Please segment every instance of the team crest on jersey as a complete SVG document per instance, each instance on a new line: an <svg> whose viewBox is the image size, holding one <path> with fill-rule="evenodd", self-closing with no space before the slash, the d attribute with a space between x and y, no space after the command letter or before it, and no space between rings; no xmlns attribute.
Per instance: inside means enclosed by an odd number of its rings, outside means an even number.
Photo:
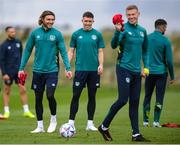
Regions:
<svg viewBox="0 0 180 145"><path fill-rule="evenodd" d="M20 47L20 43L16 43L16 47L19 48Z"/></svg>
<svg viewBox="0 0 180 145"><path fill-rule="evenodd" d="M36 38L39 39L40 37L40 35L37 35Z"/></svg>
<svg viewBox="0 0 180 145"><path fill-rule="evenodd" d="M75 82L75 86L79 86L80 84L80 82Z"/></svg>
<svg viewBox="0 0 180 145"><path fill-rule="evenodd" d="M8 50L12 49L11 48L11 46L8 46Z"/></svg>
<svg viewBox="0 0 180 145"><path fill-rule="evenodd" d="M132 32L128 32L129 35L132 35Z"/></svg>
<svg viewBox="0 0 180 145"><path fill-rule="evenodd" d="M126 82L129 83L130 83L130 78L128 77L126 77Z"/></svg>
<svg viewBox="0 0 180 145"><path fill-rule="evenodd" d="M80 35L78 38L81 39L84 37Z"/></svg>
<svg viewBox="0 0 180 145"><path fill-rule="evenodd" d="M93 35L90 37L94 40L98 39L97 38L97 36L95 35Z"/></svg>
<svg viewBox="0 0 180 145"><path fill-rule="evenodd" d="M51 41L55 41L55 35L50 35L50 39Z"/></svg>
<svg viewBox="0 0 180 145"><path fill-rule="evenodd" d="M142 37L144 37L144 34L141 30L140 35Z"/></svg>
<svg viewBox="0 0 180 145"><path fill-rule="evenodd" d="M33 84L33 88L36 89L37 89L37 85L35 84Z"/></svg>

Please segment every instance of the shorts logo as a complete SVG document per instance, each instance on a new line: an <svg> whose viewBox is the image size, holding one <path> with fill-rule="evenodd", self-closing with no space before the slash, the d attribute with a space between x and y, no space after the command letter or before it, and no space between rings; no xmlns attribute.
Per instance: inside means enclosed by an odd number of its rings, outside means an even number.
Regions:
<svg viewBox="0 0 180 145"><path fill-rule="evenodd" d="M55 83L52 83L52 86L55 87L56 86Z"/></svg>
<svg viewBox="0 0 180 145"><path fill-rule="evenodd" d="M11 46L8 46L8 50L12 49L11 48Z"/></svg>
<svg viewBox="0 0 180 145"><path fill-rule="evenodd" d="M36 89L37 89L37 85L35 84L33 84L33 88Z"/></svg>
<svg viewBox="0 0 180 145"><path fill-rule="evenodd" d="M55 36L54 35L50 35L50 39L51 41L55 41Z"/></svg>
<svg viewBox="0 0 180 145"><path fill-rule="evenodd" d="M80 82L75 82L75 86L79 86L80 84Z"/></svg>
<svg viewBox="0 0 180 145"><path fill-rule="evenodd" d="M144 34L141 30L140 35L142 37L144 37Z"/></svg>
<svg viewBox="0 0 180 145"><path fill-rule="evenodd" d="M20 43L16 43L16 47L19 48L20 47Z"/></svg>
<svg viewBox="0 0 180 145"><path fill-rule="evenodd" d="M129 83L130 83L130 78L128 77L126 77L126 82Z"/></svg>
<svg viewBox="0 0 180 145"><path fill-rule="evenodd" d="M90 37L94 40L98 39L97 38L97 36L95 35L93 35Z"/></svg>
<svg viewBox="0 0 180 145"><path fill-rule="evenodd" d="M78 38L81 39L84 37L80 35Z"/></svg>
<svg viewBox="0 0 180 145"><path fill-rule="evenodd" d="M97 88L100 84L98 83L96 83Z"/></svg>

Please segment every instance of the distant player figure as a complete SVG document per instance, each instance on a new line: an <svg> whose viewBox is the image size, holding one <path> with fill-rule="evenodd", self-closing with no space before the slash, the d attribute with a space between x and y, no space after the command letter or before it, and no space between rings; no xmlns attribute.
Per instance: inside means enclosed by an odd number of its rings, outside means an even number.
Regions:
<svg viewBox="0 0 180 145"><path fill-rule="evenodd" d="M39 22L40 27L39 27L32 31L27 41L24 53L22 59L19 71L19 76L23 74L24 74L24 69L27 62L31 54L34 47L35 47L35 51L33 69L33 77L32 84L31 88L34 90L35 96L35 107L37 119L37 128L34 130L30 132L33 133L40 133L45 132L44 128L43 117L43 95L46 88L46 95L48 100L50 112L51 114L49 128L48 126L47 132L50 133L54 132L56 130L57 122L56 115L57 105L56 100L54 95L58 81L59 63L59 54L61 54L66 71L65 70L66 77L70 79L72 77L72 73L70 70L70 65L63 37L61 33L61 32L54 28L53 29L53 25L55 21L55 14L51 11L45 11L40 15Z"/></svg>
<svg viewBox="0 0 180 145"><path fill-rule="evenodd" d="M155 31L152 33L148 35L148 39L149 55L150 59L149 60L149 69L150 71L149 76L146 77L145 82L145 96L143 106L143 121L144 119L143 125L145 126L149 126L149 120L150 108L151 98L155 87L156 89L156 102L154 108L154 118L153 127L161 127L160 123L159 123L161 112L163 107L163 103L166 86L166 85L168 74L167 72L169 72L170 78L170 83L171 85L174 81L175 77L174 77L173 56L172 52L171 43L168 38L164 36L165 30L166 32L167 22L163 19L157 19L155 22Z"/></svg>
<svg viewBox="0 0 180 145"><path fill-rule="evenodd" d="M20 94L20 98L23 106L24 112L24 116L31 118L35 118L35 117L29 110L28 103L28 99L25 86L22 85L18 83L18 71L20 64L22 53L22 48L23 50L22 44L20 40L16 38L16 31L14 27L10 26L9 26L5 28L5 30L7 35L7 39L1 44L0 49L0 61L3 79L4 83L3 92L4 112L4 117L9 119L10 115L9 102L10 98L11 86L14 80L18 86Z"/></svg>
<svg viewBox="0 0 180 145"><path fill-rule="evenodd" d="M104 58L103 53L103 48L105 47L103 39L101 33L96 30L97 29L92 28L92 24L94 23L94 15L90 12L88 11L83 14L82 18L83 28L78 29L78 30L73 33L71 38L70 47L71 47L68 53L69 58L70 62L72 61L74 54L76 54L75 69L75 74L73 82L73 94L70 107L69 123L73 125L74 127L75 118L76 114L78 111L79 103L79 99L82 91L85 86L87 85L88 93L88 102L87 107L88 119L87 123L86 130L97 131L97 128L95 127L93 122L96 105L96 94L97 90L100 86L100 76L103 72L103 62Z"/></svg>
<svg viewBox="0 0 180 145"><path fill-rule="evenodd" d="M115 32L111 42L112 50L120 46L120 52L117 60L116 71L118 86L118 97L111 107L107 115L102 123L98 128L99 132L103 135L104 140L108 141L112 141L112 137L109 131L109 127L114 117L121 108L129 101L129 115L131 123L132 133L132 141L148 141L141 135L139 130L138 111L140 95L141 85L141 75L144 76L148 75L147 72L142 71L142 75L141 72L141 61L143 57L144 66L148 71L148 62L147 35L146 30L138 24L138 18L140 14L137 5L131 5L126 8L126 14L128 22L122 25L121 21L115 25Z"/></svg>

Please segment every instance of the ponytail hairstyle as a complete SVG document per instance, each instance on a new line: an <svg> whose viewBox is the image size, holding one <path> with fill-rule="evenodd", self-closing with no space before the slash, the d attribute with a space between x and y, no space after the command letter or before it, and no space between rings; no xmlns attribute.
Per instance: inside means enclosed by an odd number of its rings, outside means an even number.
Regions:
<svg viewBox="0 0 180 145"><path fill-rule="evenodd" d="M47 11L43 11L39 18L38 23L40 25L42 25L43 21L43 19L46 17L44 16L50 15L54 16L55 19L55 15L52 11L46 10Z"/></svg>

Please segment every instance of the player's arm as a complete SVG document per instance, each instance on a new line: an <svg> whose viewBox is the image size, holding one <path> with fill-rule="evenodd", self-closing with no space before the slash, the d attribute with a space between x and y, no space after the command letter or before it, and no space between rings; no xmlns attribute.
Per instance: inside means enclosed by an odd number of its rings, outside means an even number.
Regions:
<svg viewBox="0 0 180 145"><path fill-rule="evenodd" d="M174 72L173 57L172 49L170 41L167 39L166 48L166 52L165 53L166 57L166 61L167 65L171 80L170 79L170 83L173 83L175 78Z"/></svg>
<svg viewBox="0 0 180 145"><path fill-rule="evenodd" d="M6 55L5 50L5 48L3 44L0 46L0 66L2 73L2 75L5 75L6 73L5 60L6 58L5 53Z"/></svg>
<svg viewBox="0 0 180 145"><path fill-rule="evenodd" d="M71 63L74 56L75 50L75 48L71 47L68 52L69 63L70 62Z"/></svg>
<svg viewBox="0 0 180 145"><path fill-rule="evenodd" d="M35 45L34 34L35 33L31 33L31 34L28 39L26 44L25 49L23 53L20 66L19 71L23 71L25 67L26 63L27 65L27 61L28 61L33 49L34 45Z"/></svg>
<svg viewBox="0 0 180 145"><path fill-rule="evenodd" d="M103 67L104 59L104 55L103 48L99 48L98 51L98 58L99 64L98 69L98 73L100 76L103 72Z"/></svg>
<svg viewBox="0 0 180 145"><path fill-rule="evenodd" d="M148 39L147 33L148 32L144 31L144 39L142 47L142 55L144 66L144 68L142 72L142 76L145 77L149 75L149 54Z"/></svg>

